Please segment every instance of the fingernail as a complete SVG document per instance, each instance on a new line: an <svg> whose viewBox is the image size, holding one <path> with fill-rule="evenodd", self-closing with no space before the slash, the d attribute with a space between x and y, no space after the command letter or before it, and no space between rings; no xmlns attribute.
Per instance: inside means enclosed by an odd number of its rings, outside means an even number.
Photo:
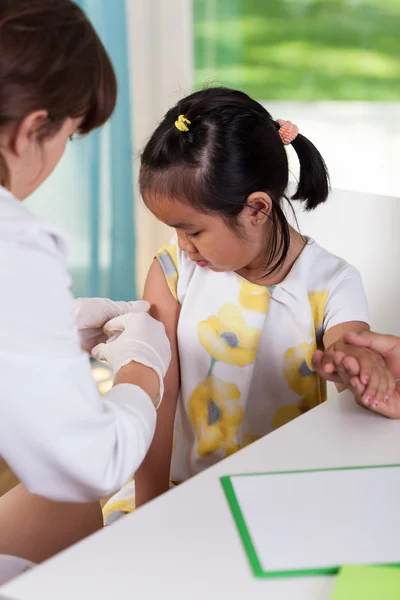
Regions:
<svg viewBox="0 0 400 600"><path fill-rule="evenodd" d="M371 400L371 399L370 397L366 397L364 400L365 404L370 404Z"/></svg>
<svg viewBox="0 0 400 600"><path fill-rule="evenodd" d="M387 403L389 400L389 396L386 395L384 398L384 402Z"/></svg>
<svg viewBox="0 0 400 600"><path fill-rule="evenodd" d="M363 379L363 383L368 384L369 380L369 377L367 376L366 375Z"/></svg>
<svg viewBox="0 0 400 600"><path fill-rule="evenodd" d="M373 404L373 405L375 408L379 406L379 404L376 400Z"/></svg>

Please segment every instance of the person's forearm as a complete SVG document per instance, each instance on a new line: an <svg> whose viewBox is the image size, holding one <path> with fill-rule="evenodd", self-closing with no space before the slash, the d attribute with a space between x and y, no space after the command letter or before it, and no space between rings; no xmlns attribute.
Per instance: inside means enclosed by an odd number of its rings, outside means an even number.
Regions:
<svg viewBox="0 0 400 600"><path fill-rule="evenodd" d="M162 455L156 450L151 447L142 464L135 475L135 504L136 508L140 507L169 490L169 478L170 472L171 450Z"/></svg>
<svg viewBox="0 0 400 600"><path fill-rule="evenodd" d="M31 493L56 501L77 502L92 502L108 496L119 489L139 466L147 453L152 441L156 424L156 412L147 393L135 385L119 384L100 398L92 377L87 358L80 352L76 359L52 360L51 356L41 358L18 356L17 361L14 355L2 356L4 367L1 380L0 411L4 417L1 424L1 453L10 466ZM35 403L26 391L27 378L32 388L40 391ZM88 452L91 457L89 462L78 458ZM40 412L47 415L45 420L36 418ZM149 393L156 393L157 383L152 390L147 387ZM136 378L128 380L130 384L139 382ZM141 383L145 389L148 380ZM32 371L32 359L36 367ZM18 370L23 376L16 377Z"/></svg>
<svg viewBox="0 0 400 600"><path fill-rule="evenodd" d="M142 464L135 474L135 495L136 509L165 492L169 489L170 473L173 439L173 429L175 413L176 399L172 397L172 403L170 398L164 396L163 401L159 409L155 435L151 446Z"/></svg>
<svg viewBox="0 0 400 600"><path fill-rule="evenodd" d="M180 307L177 301L172 295L159 262L154 261L147 277L143 298L151 304L150 314L164 324L171 346L172 360L164 381L164 393L162 402L157 412L157 421L155 434L149 450L143 462L135 474L135 497L136 507L141 506L168 490L169 484L175 415L180 384L179 369L179 360L177 342L177 330L180 311Z"/></svg>

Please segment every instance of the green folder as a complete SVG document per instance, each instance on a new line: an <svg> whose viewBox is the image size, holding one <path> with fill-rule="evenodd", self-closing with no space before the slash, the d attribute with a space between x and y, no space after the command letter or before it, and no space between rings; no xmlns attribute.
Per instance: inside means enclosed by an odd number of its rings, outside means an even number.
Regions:
<svg viewBox="0 0 400 600"><path fill-rule="evenodd" d="M396 569L388 567L366 566L345 566L340 572L331 600L400 600L400 569Z"/></svg>
<svg viewBox="0 0 400 600"><path fill-rule="evenodd" d="M253 572L256 577L265 578L276 578L281 577L304 576L330 575L337 574L342 565L335 564L320 568L321 567L289 570L266 570L263 566L257 553L256 546L247 525L245 516L239 502L232 484L232 479L247 477L277 475L286 475L306 473L323 473L337 471L351 471L369 469L390 469L394 468L399 469L399 464L391 465L380 465L322 469L316 469L245 474L240 474L222 477L221 482L240 536ZM391 567L395 566L400 567L400 563L394 562L383 566ZM398 535L399 543L399 557L400 555L400 538ZM400 488L400 478L399 480L399 490Z"/></svg>

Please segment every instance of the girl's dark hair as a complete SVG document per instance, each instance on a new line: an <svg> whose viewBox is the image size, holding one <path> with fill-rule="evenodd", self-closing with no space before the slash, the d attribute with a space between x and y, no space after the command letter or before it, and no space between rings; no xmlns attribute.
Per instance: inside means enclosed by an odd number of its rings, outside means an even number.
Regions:
<svg viewBox="0 0 400 600"><path fill-rule="evenodd" d="M271 240L267 253L267 274L274 272L283 264L288 252L290 240L289 225L282 204L288 183L289 171L287 154L278 132L280 127L263 106L242 92L224 88L211 88L194 93L182 100L168 112L148 142L141 156L140 189L145 201L149 193L161 196L173 197L207 213L220 213L234 229L236 217L241 213L250 194L257 191L265 191L270 197L274 206L270 217L273 223ZM291 197L296 200L304 201L306 210L312 210L327 199L329 188L328 173L322 157L313 144L300 133L292 143L300 162L300 177L296 193ZM181 132L173 125L182 113L190 122L189 131Z"/></svg>
<svg viewBox="0 0 400 600"><path fill-rule="evenodd" d="M16 132L23 119L33 111L43 109L48 112L48 117L38 133L41 139L52 136L61 128L65 119L83 117L80 133L85 134L105 123L111 115L115 107L117 92L116 76L106 50L84 12L72 0L0 0L0 131ZM0 185L7 186L9 182L9 171L5 160L0 153Z"/></svg>

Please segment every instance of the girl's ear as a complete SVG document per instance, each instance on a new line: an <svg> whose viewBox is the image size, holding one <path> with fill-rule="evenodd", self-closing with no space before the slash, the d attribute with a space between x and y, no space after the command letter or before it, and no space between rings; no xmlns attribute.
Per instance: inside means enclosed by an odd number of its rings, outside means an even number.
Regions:
<svg viewBox="0 0 400 600"><path fill-rule="evenodd" d="M249 208L249 217L251 224L258 226L262 224L265 224L269 217L272 210L272 201L268 194L264 192L254 192L248 196L245 206Z"/></svg>

